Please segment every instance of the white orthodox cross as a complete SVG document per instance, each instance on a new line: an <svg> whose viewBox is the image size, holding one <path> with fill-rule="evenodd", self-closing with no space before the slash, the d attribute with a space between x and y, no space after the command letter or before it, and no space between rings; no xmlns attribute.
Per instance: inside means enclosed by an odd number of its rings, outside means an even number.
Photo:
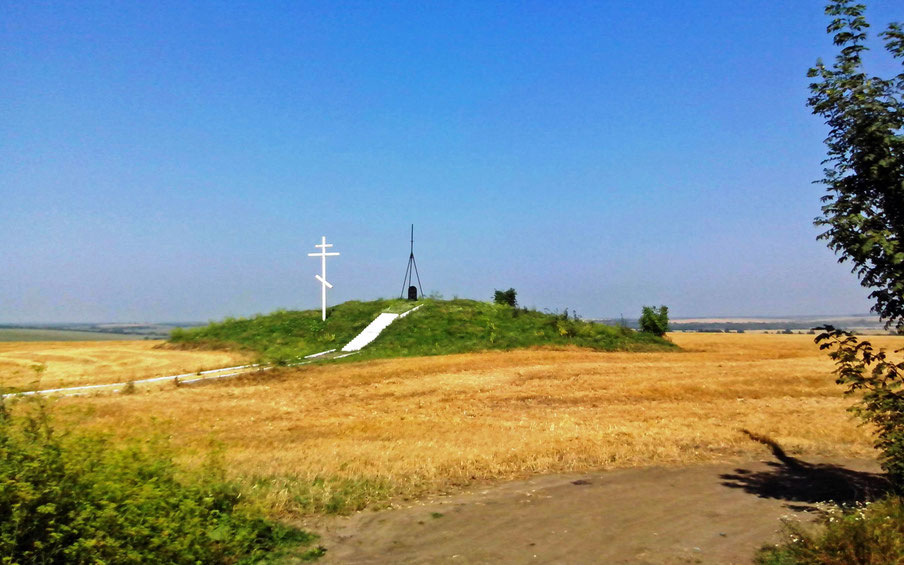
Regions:
<svg viewBox="0 0 904 565"><path fill-rule="evenodd" d="M327 288L333 288L333 285L326 280L326 256L337 256L341 254L337 252L326 252L326 248L334 246L331 244L327 244L325 236L322 236L322 243L314 246L321 249L321 251L317 253L308 253L308 256L317 257L321 257L322 261L322 275L315 275L315 278L321 283L322 291L322 320L326 320L326 292Z"/></svg>

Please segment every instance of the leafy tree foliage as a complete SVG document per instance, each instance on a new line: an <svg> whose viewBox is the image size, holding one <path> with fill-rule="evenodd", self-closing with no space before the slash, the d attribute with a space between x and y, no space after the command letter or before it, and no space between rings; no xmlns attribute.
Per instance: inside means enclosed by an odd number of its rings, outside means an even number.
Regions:
<svg viewBox="0 0 904 565"><path fill-rule="evenodd" d="M904 72L890 79L868 76L863 70L867 23L863 15L865 7L847 0L831 0L824 12L833 19L827 29L840 51L830 69L820 61L807 74L819 81L812 83L808 102L815 114L823 117L830 128L824 183L828 188L817 225L828 228L820 235L840 257L839 262L850 261L863 286L870 288L875 310L888 326L904 331L904 139L901 132L904 125ZM904 362L893 362L883 350L876 352L868 341L862 341L848 332L825 326L816 340L835 362L837 380L859 399L850 410L876 429L875 445L881 452L882 465L898 493L904 492ZM904 516L901 498L893 496L869 508L860 508L829 519L823 532L816 537L793 529L791 541L762 551L757 562L763 565L798 565L822 563L900 563L904 554ZM891 24L880 36L894 61L904 59L904 32L899 24Z"/></svg>
<svg viewBox="0 0 904 565"><path fill-rule="evenodd" d="M495 290L494 295L494 302L497 304L506 305L516 307L517 303L516 297L517 293L514 288L510 288L504 291L499 290Z"/></svg>
<svg viewBox="0 0 904 565"><path fill-rule="evenodd" d="M904 72L889 79L868 76L863 69L867 24L864 15L865 6L846 0L833 0L825 9L832 20L827 30L840 50L831 69L820 61L807 75L820 80L811 84L811 96L808 102L814 113L823 117L830 128L824 183L829 191L823 198L823 215L815 223L828 229L820 236L839 254L841 262L850 261L863 286L873 289L870 296L875 302L873 309L890 326L904 331L904 136ZM877 434L876 447L882 451L883 466L896 488L904 489L904 363L891 362L884 351L875 352L868 341L860 341L850 333L827 326L816 339L822 349L829 349L836 366L837 383L848 386L848 393L859 392L859 401L851 410L866 422L874 424ZM891 24L880 35L888 52L896 62L904 59L904 32L899 24Z"/></svg>
<svg viewBox="0 0 904 565"><path fill-rule="evenodd" d="M877 439L873 445L882 452L882 466L897 491L904 491L904 389L904 361L896 363L889 359L885 351L875 351L869 341L861 341L855 336L845 331L826 326L825 331L815 338L821 349L834 349L829 354L836 364L836 383L847 386L846 394L858 393L859 401L849 410L876 428Z"/></svg>
<svg viewBox="0 0 904 565"><path fill-rule="evenodd" d="M904 135L904 71L891 78L870 77L864 70L862 57L869 25L863 16L865 7L847 0L835 0L826 6L826 12L832 19L828 29L840 51L831 67L827 67L820 59L807 75L818 80L810 85L811 94L808 103L814 114L823 117L831 130L825 141L828 149L824 179L819 181L827 186L827 193L823 198L822 216L815 223L828 229L819 236L840 255L839 262L850 261L863 286L872 289L870 297L875 303L873 309L888 324L904 331ZM899 24L891 24L879 36L895 62L904 59L904 32Z"/></svg>
<svg viewBox="0 0 904 565"><path fill-rule="evenodd" d="M639 320L640 328L642 332L649 333L659 336L663 336L669 330L668 307L663 305L657 308L650 306L644 306L642 309L642 314Z"/></svg>

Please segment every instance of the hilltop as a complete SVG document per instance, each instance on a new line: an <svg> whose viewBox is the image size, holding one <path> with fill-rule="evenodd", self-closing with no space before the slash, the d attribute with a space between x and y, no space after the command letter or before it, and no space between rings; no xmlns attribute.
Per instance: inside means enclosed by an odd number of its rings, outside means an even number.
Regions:
<svg viewBox="0 0 904 565"><path fill-rule="evenodd" d="M198 328L174 330L169 341L172 346L187 348L237 349L257 353L264 362L288 363L311 354L344 346L382 312L403 312L414 306L420 306L418 311L390 325L376 340L361 351L357 358L377 358L450 354L489 350L505 350L538 346L575 346L601 350L652 350L676 347L666 340L629 329L571 318L564 314L543 313L538 311L464 299L446 300L423 299L415 303L397 300L349 301L330 308L326 322L321 320L320 311L280 311L248 318L230 318Z"/></svg>

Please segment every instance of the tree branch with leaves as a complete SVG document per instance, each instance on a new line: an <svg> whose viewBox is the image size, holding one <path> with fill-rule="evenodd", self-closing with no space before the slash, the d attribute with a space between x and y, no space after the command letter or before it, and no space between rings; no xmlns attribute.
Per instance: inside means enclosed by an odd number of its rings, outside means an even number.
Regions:
<svg viewBox="0 0 904 565"><path fill-rule="evenodd" d="M827 186L827 194L823 197L822 216L816 219L816 225L827 228L820 236L839 256L839 262L849 261L863 286L872 289L869 296L874 302L873 310L890 326L904 330L904 135L904 71L890 78L870 76L863 69L863 58L869 25L864 17L865 6L845 0L837 0L827 5L826 12L832 19L828 29L840 51L830 68L820 61L807 73L809 77L819 79L810 85L811 95L807 101L814 114L824 118L831 131L825 141L828 148L824 179L817 181ZM896 62L904 62L904 32L899 24L893 23L879 34L887 51Z"/></svg>
<svg viewBox="0 0 904 565"><path fill-rule="evenodd" d="M832 19L827 29L840 49L831 68L819 60L807 75L817 80L811 84L808 104L829 126L823 183L828 189L823 199L822 216L815 220L816 225L827 228L820 236L839 256L839 262L850 262L862 285L871 289L870 297L874 302L873 309L889 327L904 331L904 130L904 71L891 78L871 77L864 71L863 54L869 49L866 45L868 24L864 16L865 6L845 0L834 0L824 10ZM874 445L880 450L883 467L898 490L904 490L904 362L894 363L883 350L876 352L869 341L860 340L848 332L826 326L816 340L835 362L837 382L847 387L847 394L857 394L858 402L850 409L864 421L876 427L877 438ZM904 63L904 34L900 25L892 23L879 35L893 60Z"/></svg>

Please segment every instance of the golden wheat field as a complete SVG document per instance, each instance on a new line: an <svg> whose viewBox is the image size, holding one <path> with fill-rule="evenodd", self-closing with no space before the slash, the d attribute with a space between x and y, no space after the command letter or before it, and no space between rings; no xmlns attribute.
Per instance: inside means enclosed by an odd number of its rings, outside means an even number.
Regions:
<svg viewBox="0 0 904 565"><path fill-rule="evenodd" d="M162 341L148 340L133 341L37 342L0 342L0 387L19 390L43 389L77 385L111 383L178 374L228 366L245 361L248 356L224 351L184 351L158 348Z"/></svg>
<svg viewBox="0 0 904 565"><path fill-rule="evenodd" d="M416 495L441 491L478 480L508 479L536 474L656 464L681 464L762 457L768 452L741 432L742 428L775 439L791 453L807 457L872 457L871 435L844 410L852 403L833 382L831 362L807 335L676 334L671 337L682 351L645 353L603 353L584 350L523 350L307 366L197 386L169 387L126 395L106 395L58 400L62 412L88 426L134 434L152 428L151 419L164 426L188 464L196 462L213 439L221 442L230 471L258 488L261 484L248 477L266 477L266 497L272 509L320 508L304 497L330 498L330 492L299 494L298 485L318 484L322 492L361 484L361 505L386 495ZM904 338L873 338L874 344L901 348Z"/></svg>

